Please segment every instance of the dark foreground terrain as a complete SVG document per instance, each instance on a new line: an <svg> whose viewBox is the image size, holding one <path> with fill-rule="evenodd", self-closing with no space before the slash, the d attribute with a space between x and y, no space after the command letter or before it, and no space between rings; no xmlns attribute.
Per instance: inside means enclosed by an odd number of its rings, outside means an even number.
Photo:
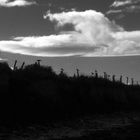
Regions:
<svg viewBox="0 0 140 140"><path fill-rule="evenodd" d="M118 112L118 113L100 115L86 116L80 118L76 118L60 121L48 123L41 125L31 125L24 127L19 126L14 128L12 127L1 127L0 135L0 139L5 140L94 140L139 140L140 138L140 113L136 112L127 113L122 112Z"/></svg>
<svg viewBox="0 0 140 140"><path fill-rule="evenodd" d="M123 83L123 75L118 78L114 75L111 76L106 73L100 76L96 70L88 76L80 74L79 70L77 68L75 76L68 76L62 68L59 74L56 74L50 66L41 66L39 61L34 64L25 66L25 64L18 68L15 61L15 64L12 70L7 63L0 63L0 138L7 140L35 140L58 139L87 139L113 140L118 139L140 139L139 135L140 123L140 85L134 83L134 78L129 81L128 77L126 83ZM117 114L116 112L122 112ZM127 83L131 82L131 84Z"/></svg>

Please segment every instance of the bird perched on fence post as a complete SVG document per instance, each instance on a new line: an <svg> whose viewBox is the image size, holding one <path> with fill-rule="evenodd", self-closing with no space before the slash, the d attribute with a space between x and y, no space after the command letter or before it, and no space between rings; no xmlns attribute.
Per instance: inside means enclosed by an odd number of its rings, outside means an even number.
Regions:
<svg viewBox="0 0 140 140"><path fill-rule="evenodd" d="M40 62L43 60L37 60L37 64L40 66Z"/></svg>
<svg viewBox="0 0 140 140"><path fill-rule="evenodd" d="M77 73L77 77L79 77L80 76L79 71L79 69L76 69Z"/></svg>
<svg viewBox="0 0 140 140"><path fill-rule="evenodd" d="M104 72L104 79L107 79L107 74L108 73Z"/></svg>
<svg viewBox="0 0 140 140"><path fill-rule="evenodd" d="M129 79L130 78L126 77L126 82L127 86L129 83Z"/></svg>
<svg viewBox="0 0 140 140"><path fill-rule="evenodd" d="M110 80L110 75L107 75L107 79Z"/></svg>
<svg viewBox="0 0 140 140"><path fill-rule="evenodd" d="M134 85L134 80L135 79L131 78L131 84Z"/></svg>
<svg viewBox="0 0 140 140"><path fill-rule="evenodd" d="M98 78L98 73L96 69L95 72L95 78Z"/></svg>
<svg viewBox="0 0 140 140"><path fill-rule="evenodd" d="M112 77L112 81L115 82L115 77L117 76L113 75Z"/></svg>
<svg viewBox="0 0 140 140"><path fill-rule="evenodd" d="M91 76L94 77L94 72L91 72Z"/></svg>
<svg viewBox="0 0 140 140"><path fill-rule="evenodd" d="M61 76L64 75L64 69L62 67L60 73Z"/></svg>

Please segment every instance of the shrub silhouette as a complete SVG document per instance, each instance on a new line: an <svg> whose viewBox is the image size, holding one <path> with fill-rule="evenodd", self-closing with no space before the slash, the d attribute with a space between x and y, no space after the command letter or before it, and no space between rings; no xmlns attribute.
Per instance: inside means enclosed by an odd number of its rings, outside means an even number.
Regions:
<svg viewBox="0 0 140 140"><path fill-rule="evenodd" d="M83 114L96 113L100 112L101 113L110 111L111 112L121 110L134 110L139 109L140 105L140 85L129 85L122 83L122 80L118 81L115 80L115 75L112 76L112 79L109 79L108 76L100 77L96 69L94 76L88 76L84 75L80 75L78 70L77 76L72 76L74 77L67 76L63 69L61 69L60 74L56 74L50 66L42 66L37 63L25 66L23 64L22 68L11 70L7 63L0 63L0 78L0 86L1 91L0 98L0 104L1 114L0 119L0 123L4 122L12 123L10 122L23 123L27 122L29 123L36 122L40 123L52 119L62 119L68 116L75 116Z"/></svg>
<svg viewBox="0 0 140 140"><path fill-rule="evenodd" d="M9 75L10 71L11 73L11 68L9 66L6 62L2 62L4 63L0 63L0 75L4 74Z"/></svg>

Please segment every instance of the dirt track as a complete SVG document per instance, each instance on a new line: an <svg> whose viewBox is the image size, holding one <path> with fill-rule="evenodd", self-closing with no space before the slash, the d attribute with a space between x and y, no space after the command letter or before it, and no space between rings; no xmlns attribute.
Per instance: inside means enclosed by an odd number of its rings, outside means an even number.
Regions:
<svg viewBox="0 0 140 140"><path fill-rule="evenodd" d="M53 139L54 140L58 139L61 140L108 140L135 140L140 139L140 117L139 113L113 113L115 114L105 115L100 115L88 116L77 119L70 120L66 120L62 122L53 123L51 124L47 124L43 126L29 126L23 129L21 128L17 128L11 131L7 131L6 129L0 133L0 140L49 140Z"/></svg>

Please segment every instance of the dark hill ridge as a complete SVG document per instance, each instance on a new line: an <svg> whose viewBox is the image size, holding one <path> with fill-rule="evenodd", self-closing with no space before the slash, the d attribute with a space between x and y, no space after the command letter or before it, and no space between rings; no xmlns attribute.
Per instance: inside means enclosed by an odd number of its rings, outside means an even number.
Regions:
<svg viewBox="0 0 140 140"><path fill-rule="evenodd" d="M102 113L126 110L139 110L140 106L140 85L127 85L122 83L121 77L119 81L115 81L115 77L110 81L106 76L102 77L98 75L97 71L90 76L80 75L78 68L76 76L71 77L67 76L62 68L60 74L56 74L51 67L47 66L41 66L40 63L30 64L32 65L23 66L18 69L15 65L13 70L9 67L7 63L0 63L0 112L1 110L0 121L2 123L40 123L45 121L50 120L62 119L68 117L72 117L85 114L89 114Z"/></svg>

